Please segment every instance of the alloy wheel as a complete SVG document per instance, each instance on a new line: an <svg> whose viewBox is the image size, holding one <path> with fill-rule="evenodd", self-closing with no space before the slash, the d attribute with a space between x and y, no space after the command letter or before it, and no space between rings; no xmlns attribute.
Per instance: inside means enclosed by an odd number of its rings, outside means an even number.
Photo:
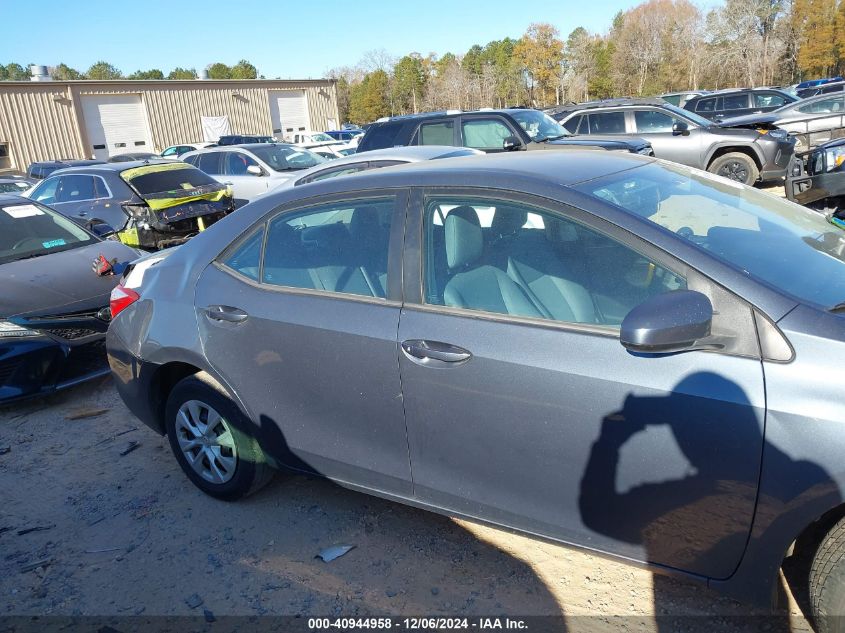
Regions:
<svg viewBox="0 0 845 633"><path fill-rule="evenodd" d="M186 460L198 475L213 484L224 484L234 476L238 458L234 439L230 425L214 408L199 400L189 400L179 408L176 418L175 426L178 443Z"/></svg>
<svg viewBox="0 0 845 633"><path fill-rule="evenodd" d="M740 161L733 160L726 163L719 169L718 175L740 182L745 183L748 177L748 171L746 166Z"/></svg>

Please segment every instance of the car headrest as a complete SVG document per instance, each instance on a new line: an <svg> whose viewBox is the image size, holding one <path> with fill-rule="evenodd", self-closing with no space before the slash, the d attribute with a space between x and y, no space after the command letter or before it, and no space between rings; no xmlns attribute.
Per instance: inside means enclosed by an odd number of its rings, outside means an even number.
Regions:
<svg viewBox="0 0 845 633"><path fill-rule="evenodd" d="M579 237L575 225L569 222L546 216L544 217L545 231L547 240L553 243L570 243L578 241Z"/></svg>
<svg viewBox="0 0 845 633"><path fill-rule="evenodd" d="M483 236L478 215L474 208L464 205L455 208L447 215L444 223L447 266L453 269L473 263L481 257L483 250Z"/></svg>
<svg viewBox="0 0 845 633"><path fill-rule="evenodd" d="M527 222L527 211L521 208L506 207L497 207L491 224L491 228L494 235L499 236L511 235L517 232Z"/></svg>
<svg viewBox="0 0 845 633"><path fill-rule="evenodd" d="M379 216L377 209L372 207L366 207L353 210L349 225L349 232L354 240L361 241L369 239L372 240L377 236L380 229Z"/></svg>

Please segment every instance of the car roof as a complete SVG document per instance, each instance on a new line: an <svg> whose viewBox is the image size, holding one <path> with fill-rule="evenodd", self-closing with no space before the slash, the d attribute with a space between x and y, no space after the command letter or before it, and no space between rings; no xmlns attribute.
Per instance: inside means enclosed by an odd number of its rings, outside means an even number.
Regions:
<svg viewBox="0 0 845 633"><path fill-rule="evenodd" d="M105 161L97 159L53 159L55 160L37 161L33 162L32 165L43 165L66 164L72 166L84 166L98 164L105 164Z"/></svg>
<svg viewBox="0 0 845 633"><path fill-rule="evenodd" d="M87 166L74 166L60 169L53 172L50 176L78 173L95 173L99 172L114 173L119 173L137 167L160 164L163 165L172 165L177 164L181 161L176 161L164 159L152 159L150 160L141 160L94 164ZM194 167L186 163L185 167Z"/></svg>
<svg viewBox="0 0 845 633"><path fill-rule="evenodd" d="M276 142L271 143L245 143L219 146L207 147L194 150L183 155L189 155L208 153L216 151L229 151L233 149L241 149L251 151L255 149L266 149L268 145L280 146L301 149L307 149L300 146L288 143Z"/></svg>
<svg viewBox="0 0 845 633"><path fill-rule="evenodd" d="M614 107L635 106L653 106L662 107L670 104L661 98L649 97L643 97L641 98L617 98L591 101L574 104L568 104L550 107L546 109L546 112L557 114L568 112L573 112L583 110Z"/></svg>

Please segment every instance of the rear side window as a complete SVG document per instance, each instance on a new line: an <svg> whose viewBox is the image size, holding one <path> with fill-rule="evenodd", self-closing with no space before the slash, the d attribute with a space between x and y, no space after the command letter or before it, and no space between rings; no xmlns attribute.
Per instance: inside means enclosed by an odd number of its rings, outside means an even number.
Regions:
<svg viewBox="0 0 845 633"><path fill-rule="evenodd" d="M359 151L374 149L388 148L397 145L397 139L402 126L401 122L394 122L390 123L375 124L368 129L365 136L361 141Z"/></svg>
<svg viewBox="0 0 845 633"><path fill-rule="evenodd" d="M321 205L298 213L285 213L269 221L265 244L261 282L265 284L379 298L385 298L387 287L387 266L391 224L394 213L395 198L385 198L358 200Z"/></svg>
<svg viewBox="0 0 845 633"><path fill-rule="evenodd" d="M94 177L85 175L68 175L59 177L59 184L55 202L59 203L66 202L80 201L96 199L97 195Z"/></svg>
<svg viewBox="0 0 845 633"><path fill-rule="evenodd" d="M787 102L786 98L781 95L774 93L754 93L753 97L754 101L754 107L779 107L785 105Z"/></svg>
<svg viewBox="0 0 845 633"><path fill-rule="evenodd" d="M259 280L259 271L261 256L261 251L264 235L264 224L238 245L230 252L224 255L221 263L227 267L255 281Z"/></svg>
<svg viewBox="0 0 845 633"><path fill-rule="evenodd" d="M438 122L421 124L419 132L419 145L454 145L454 121L442 121Z"/></svg>
<svg viewBox="0 0 845 633"><path fill-rule="evenodd" d="M625 113L620 111L618 112L602 112L589 114L590 134L625 134Z"/></svg>
<svg viewBox="0 0 845 633"><path fill-rule="evenodd" d="M710 98L701 100L696 104L695 111L698 112L713 112L716 110L716 106L717 98Z"/></svg>
<svg viewBox="0 0 845 633"><path fill-rule="evenodd" d="M198 168L207 174L220 174L220 162L221 152L211 152L198 155L198 161L195 163Z"/></svg>
<svg viewBox="0 0 845 633"><path fill-rule="evenodd" d="M578 133L578 127L583 117L580 114L571 118L565 122L561 124L566 130L573 134Z"/></svg>
<svg viewBox="0 0 845 633"><path fill-rule="evenodd" d="M748 94L741 94L739 95L723 96L723 105L722 109L726 111L746 109L748 108Z"/></svg>

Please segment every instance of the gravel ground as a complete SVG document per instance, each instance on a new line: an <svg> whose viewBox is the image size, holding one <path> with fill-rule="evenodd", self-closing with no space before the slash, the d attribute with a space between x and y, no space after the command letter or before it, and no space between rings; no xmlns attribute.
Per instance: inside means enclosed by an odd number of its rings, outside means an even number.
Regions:
<svg viewBox="0 0 845 633"><path fill-rule="evenodd" d="M0 473L4 502L0 508L0 615L91 615L106 616L205 615L368 615L372 614L485 615L564 615L566 630L748 630L759 621L729 619L760 613L697 585L671 579L573 549L383 501L314 478L280 475L260 493L234 505L208 498L187 482L165 442L127 412L108 378L43 400L0 409ZM777 620L767 620L760 630L812 631L787 589L788 607ZM321 549L336 544L356 545L349 553L329 563L314 558ZM710 616L684 619L682 628L662 626L653 616Z"/></svg>

